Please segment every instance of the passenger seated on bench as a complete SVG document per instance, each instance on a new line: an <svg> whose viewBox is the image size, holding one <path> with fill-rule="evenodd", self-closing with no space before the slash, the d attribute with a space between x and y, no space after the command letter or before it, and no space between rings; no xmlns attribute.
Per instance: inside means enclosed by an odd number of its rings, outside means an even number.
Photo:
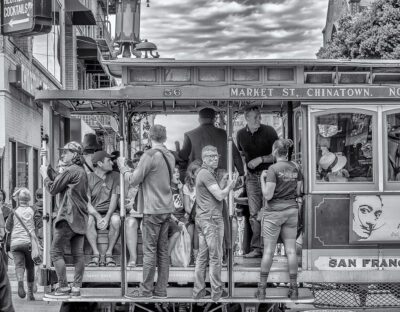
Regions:
<svg viewBox="0 0 400 312"><path fill-rule="evenodd" d="M101 265L113 266L117 265L112 256L112 251L118 238L121 224L119 215L117 211L118 202L120 190L119 179L119 174L112 171L112 165L111 156L104 151L97 151L92 155L92 160L94 171L88 174L88 196L89 200L88 207L89 214L88 225L86 236L93 251L93 255L91 260L88 265L95 266ZM109 228L108 239L108 246L105 255L101 256L97 244L97 230L104 230Z"/></svg>
<svg viewBox="0 0 400 312"><path fill-rule="evenodd" d="M138 230L142 220L143 216L142 212L144 207L137 207L137 203L136 199L139 188L139 186L132 186L127 184L128 189L127 193L126 204L127 215L126 224L126 245L129 252L129 260L127 264L128 267L132 268L136 267L137 259L137 248ZM132 169L135 169L143 153L142 151L139 151L134 154L134 158L132 161Z"/></svg>
<svg viewBox="0 0 400 312"><path fill-rule="evenodd" d="M183 185L180 180L180 176L179 167L175 166L173 174L173 178L171 182L171 187L173 199L174 207L174 211L170 218L169 225L168 235L169 239L169 243L168 250L169 256L171 256L172 251L179 236L182 228L186 225L187 219L185 216L185 210L183 204Z"/></svg>

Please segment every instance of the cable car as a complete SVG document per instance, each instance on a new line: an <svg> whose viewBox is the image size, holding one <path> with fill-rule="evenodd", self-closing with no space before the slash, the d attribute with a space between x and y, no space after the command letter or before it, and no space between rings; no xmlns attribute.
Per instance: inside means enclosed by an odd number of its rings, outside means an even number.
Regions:
<svg viewBox="0 0 400 312"><path fill-rule="evenodd" d="M264 60L180 61L172 59L138 59L123 58L103 62L111 74L122 79L122 86L105 89L87 90L50 90L37 92L36 100L44 106L44 128L50 136L52 109L63 109L75 114L104 114L116 116L119 123L121 154L127 155L126 129L127 117L133 114L195 114L203 107L213 107L226 122L228 137L227 154L232 155L233 123L247 105L258 105L263 113L278 116L282 122L281 135L295 141L291 158L301 166L304 176L304 196L301 237L298 241L300 247L298 279L302 286L298 303L312 303L319 308L398 307L400 290L400 211L396 203L400 200L400 107L400 66L397 61L381 60ZM84 282L88 287L82 289L82 297L66 301L103 302L115 310L116 303L124 304L133 311L134 307L146 308L145 302L158 305L162 301L157 299L133 300L125 297L130 288L142 280L141 268L127 269L124 222L122 222L120 244L120 266L113 268L85 268ZM265 302L260 302L253 297L260 270L259 261L247 262L229 246L230 254L227 267L223 268L222 278L229 290L229 298L222 300L221 307L228 310L237 305L243 312L266 308L283 311L290 302L286 297L286 288L278 287L271 290ZM182 268L171 267L167 302L171 304L185 302L192 306L200 304L190 299L195 267ZM52 285L49 250L51 235L50 204L44 212L45 226L45 255L42 268L44 285ZM289 281L286 256L276 256L269 277L270 282L279 285ZM237 219L233 192L228 199L231 227ZM209 310L211 304L206 300L200 309ZM125 209L121 208L121 221L126 219ZM244 230L243 218L239 218L239 229ZM123 191L120 197L122 208L126 196ZM232 156L228 160L228 168L232 168ZM121 191L125 183L121 177Z"/></svg>

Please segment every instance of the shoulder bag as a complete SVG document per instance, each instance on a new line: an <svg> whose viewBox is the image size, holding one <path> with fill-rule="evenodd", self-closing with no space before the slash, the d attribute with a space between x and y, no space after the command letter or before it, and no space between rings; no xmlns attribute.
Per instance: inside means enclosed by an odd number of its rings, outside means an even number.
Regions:
<svg viewBox="0 0 400 312"><path fill-rule="evenodd" d="M17 213L15 212L14 214L15 216L28 234L31 240L31 255L33 262L34 260L35 265L38 265L42 263L43 259L43 248L35 234L30 233L27 227L20 217L19 217Z"/></svg>

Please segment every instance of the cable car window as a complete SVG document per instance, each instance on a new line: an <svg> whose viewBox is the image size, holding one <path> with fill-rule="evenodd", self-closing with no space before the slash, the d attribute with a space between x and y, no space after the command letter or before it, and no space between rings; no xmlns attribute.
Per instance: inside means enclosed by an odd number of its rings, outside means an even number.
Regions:
<svg viewBox="0 0 400 312"><path fill-rule="evenodd" d="M321 115L316 117L315 132L316 130L316 183L323 183L331 182L335 183L356 182L373 182L373 144L372 139L373 117L367 114L347 112L340 112Z"/></svg>
<svg viewBox="0 0 400 312"><path fill-rule="evenodd" d="M386 118L387 126L387 146L388 156L387 177L388 181L400 181L400 113L396 113L392 114L388 114Z"/></svg>

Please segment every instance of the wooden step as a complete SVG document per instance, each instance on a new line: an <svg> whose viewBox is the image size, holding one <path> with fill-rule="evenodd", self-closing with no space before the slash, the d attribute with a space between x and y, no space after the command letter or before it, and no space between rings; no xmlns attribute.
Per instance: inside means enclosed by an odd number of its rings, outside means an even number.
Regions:
<svg viewBox="0 0 400 312"><path fill-rule="evenodd" d="M193 289L190 287L169 287L167 290L169 298L165 299L146 298L148 299L138 298L129 298L129 294L134 289L128 289L127 293L128 297L122 296L120 288L82 288L81 291L82 296L77 298L62 299L58 298L48 298L44 297L44 301L88 302L130 302L134 303L165 302L187 302L191 303L212 302L211 299L206 299L196 300L192 299L192 293ZM267 288L267 299L260 301L254 297L255 288L234 288L234 294L232 297L220 300L221 303L231 303L235 302L242 303L293 303L311 303L315 301L312 292L307 288L299 288L299 299L294 301L288 298L288 288Z"/></svg>

